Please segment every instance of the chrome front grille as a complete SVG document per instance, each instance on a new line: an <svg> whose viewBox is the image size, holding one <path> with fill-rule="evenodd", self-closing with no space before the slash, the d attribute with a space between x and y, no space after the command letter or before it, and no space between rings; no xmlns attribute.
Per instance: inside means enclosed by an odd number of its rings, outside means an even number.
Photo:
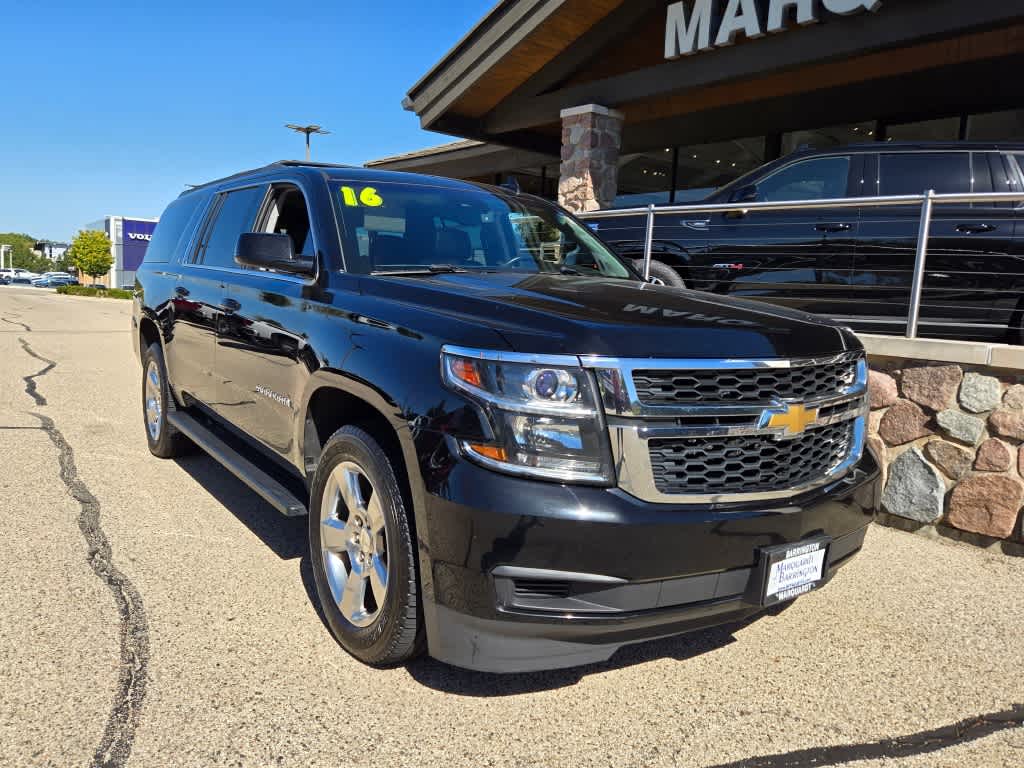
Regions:
<svg viewBox="0 0 1024 768"><path fill-rule="evenodd" d="M663 370L641 369L633 372L633 381L639 402L649 405L713 403L769 402L777 400L794 400L807 401L831 396L851 386L856 380L856 360L842 360L834 362L776 369L762 368L727 370L706 369L702 370Z"/></svg>
<svg viewBox="0 0 1024 768"><path fill-rule="evenodd" d="M759 434L717 437L661 438L647 441L655 486L661 494L724 494L762 492L799 487L825 475L837 466L849 455L853 438L853 424L849 421L822 428L810 430L795 439L780 440L770 435Z"/></svg>
<svg viewBox="0 0 1024 768"><path fill-rule="evenodd" d="M596 374L607 418L619 487L640 499L658 503L726 503L783 499L839 480L857 464L862 454L866 423L867 363L859 350L819 359L709 360L615 359L585 356L581 361Z"/></svg>

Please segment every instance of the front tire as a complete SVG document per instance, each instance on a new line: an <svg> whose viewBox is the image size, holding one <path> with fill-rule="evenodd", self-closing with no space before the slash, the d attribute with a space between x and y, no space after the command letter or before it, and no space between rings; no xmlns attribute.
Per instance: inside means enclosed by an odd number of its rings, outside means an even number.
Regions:
<svg viewBox="0 0 1024 768"><path fill-rule="evenodd" d="M686 284L684 280L674 268L668 264L652 258L650 265L649 276L659 284L671 287L686 288ZM638 259L633 261L635 269L642 275L644 263L643 259Z"/></svg>
<svg viewBox="0 0 1024 768"><path fill-rule="evenodd" d="M423 647L423 622L419 606L415 548L408 517L392 463L377 441L362 428L346 425L328 439L315 472L310 495L309 532L312 568L318 596L329 626L339 644L360 661L378 667L398 665L418 655Z"/></svg>
<svg viewBox="0 0 1024 768"><path fill-rule="evenodd" d="M167 420L167 414L175 409L175 402L169 386L162 350L159 344L153 343L146 349L142 358L143 373L142 390L143 415L149 449L153 455L162 458L172 458L183 455L188 452L191 446L187 437L175 429Z"/></svg>

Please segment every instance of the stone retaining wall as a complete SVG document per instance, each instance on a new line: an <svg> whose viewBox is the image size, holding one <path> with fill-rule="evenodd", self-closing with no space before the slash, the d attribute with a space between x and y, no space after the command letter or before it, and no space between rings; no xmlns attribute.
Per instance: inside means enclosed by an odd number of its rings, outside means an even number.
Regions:
<svg viewBox="0 0 1024 768"><path fill-rule="evenodd" d="M1024 542L1021 517L1024 495L1024 379L1020 372L887 358L871 359L870 387L871 411L868 442L883 463L882 521L910 528L932 526L979 536L979 543Z"/></svg>

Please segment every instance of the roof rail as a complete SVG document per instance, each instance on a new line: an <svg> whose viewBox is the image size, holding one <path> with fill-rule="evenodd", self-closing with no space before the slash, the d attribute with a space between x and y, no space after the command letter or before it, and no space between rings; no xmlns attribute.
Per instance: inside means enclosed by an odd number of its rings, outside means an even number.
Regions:
<svg viewBox="0 0 1024 768"><path fill-rule="evenodd" d="M330 168L357 168L351 165L291 160L278 160L263 166L242 171L203 183L190 186L180 194L187 194L223 182L245 177L263 171L280 167L307 167Z"/></svg>

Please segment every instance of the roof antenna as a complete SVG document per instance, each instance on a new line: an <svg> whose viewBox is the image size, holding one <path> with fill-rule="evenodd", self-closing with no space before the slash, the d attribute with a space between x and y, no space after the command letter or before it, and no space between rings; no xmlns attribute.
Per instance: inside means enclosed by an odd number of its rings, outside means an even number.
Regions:
<svg viewBox="0 0 1024 768"><path fill-rule="evenodd" d="M514 194L519 194L521 190L516 176L510 174L500 186L510 191Z"/></svg>

